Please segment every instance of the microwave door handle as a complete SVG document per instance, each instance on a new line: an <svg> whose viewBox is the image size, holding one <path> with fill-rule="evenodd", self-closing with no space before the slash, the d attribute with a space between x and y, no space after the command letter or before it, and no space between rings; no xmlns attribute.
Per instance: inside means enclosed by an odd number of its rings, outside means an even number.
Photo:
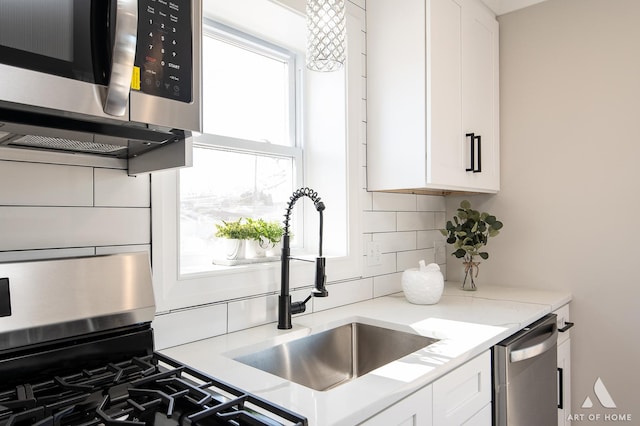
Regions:
<svg viewBox="0 0 640 426"><path fill-rule="evenodd" d="M123 116L126 111L129 100L130 89L136 51L137 41L138 7L137 0L116 0L115 38L112 55L112 64L109 83L103 109L106 114L117 116Z"/></svg>

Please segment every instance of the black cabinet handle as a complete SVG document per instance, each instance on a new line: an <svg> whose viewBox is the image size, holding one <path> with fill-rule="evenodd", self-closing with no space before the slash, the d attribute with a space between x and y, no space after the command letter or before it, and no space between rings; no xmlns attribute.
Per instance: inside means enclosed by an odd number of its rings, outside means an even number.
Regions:
<svg viewBox="0 0 640 426"><path fill-rule="evenodd" d="M481 136L474 133L467 133L466 137L470 138L470 167L465 169L466 171L470 171L474 173L479 173L482 171L481 160ZM475 152L476 146L477 142L477 157L478 163L476 168L475 164L476 156Z"/></svg>
<svg viewBox="0 0 640 426"><path fill-rule="evenodd" d="M563 390L564 386L564 381L563 368L558 367L557 369L558 375L558 402L557 406L559 410L564 408L564 402L563 404L564 398L564 394Z"/></svg>
<svg viewBox="0 0 640 426"><path fill-rule="evenodd" d="M558 332L565 332L570 329L570 328L574 326L574 324L575 323L566 321L564 327L558 329Z"/></svg>
<svg viewBox="0 0 640 426"><path fill-rule="evenodd" d="M482 153L481 144L481 137L482 136L478 135L473 139L477 139L477 157L478 165L477 169L473 170L474 173L479 173L482 171L481 166L482 161L481 160L481 151Z"/></svg>
<svg viewBox="0 0 640 426"><path fill-rule="evenodd" d="M473 133L468 133L467 132L466 137L470 138L470 167L469 167L464 170L469 171L473 171L475 167L475 151L474 153L475 147L474 141L475 139L475 134Z"/></svg>

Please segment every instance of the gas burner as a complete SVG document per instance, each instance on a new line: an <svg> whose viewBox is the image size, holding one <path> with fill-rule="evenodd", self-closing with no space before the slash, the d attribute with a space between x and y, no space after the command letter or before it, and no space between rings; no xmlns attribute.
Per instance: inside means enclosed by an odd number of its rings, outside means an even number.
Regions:
<svg viewBox="0 0 640 426"><path fill-rule="evenodd" d="M158 353L143 357L134 357L129 360L117 363L108 363L103 367L81 370L77 373L61 376L55 376L49 380L33 384L23 384L0 392L0 426L15 426L32 425L43 426L140 425L262 425L271 426L294 425L306 425L306 419L278 406L181 364Z"/></svg>

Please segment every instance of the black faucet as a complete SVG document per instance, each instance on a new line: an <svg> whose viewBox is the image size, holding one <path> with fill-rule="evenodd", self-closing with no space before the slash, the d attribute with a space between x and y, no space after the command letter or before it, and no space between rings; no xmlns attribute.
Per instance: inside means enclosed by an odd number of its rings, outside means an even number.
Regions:
<svg viewBox="0 0 640 426"><path fill-rule="evenodd" d="M325 287L326 283L326 274L325 272L326 260L322 255L323 227L323 213L325 206L321 199L315 191L309 188L300 188L293 193L287 205L285 216L282 243L281 266L281 291L278 302L278 329L288 329L292 328L291 319L291 315L305 312L307 303L311 297L324 297L328 296L328 292ZM315 287L307 298L303 301L295 302L291 302L291 297L289 293L289 263L291 258L290 253L290 245L289 222L293 207L296 201L305 196L310 198L319 214L319 252L315 262L316 266Z"/></svg>

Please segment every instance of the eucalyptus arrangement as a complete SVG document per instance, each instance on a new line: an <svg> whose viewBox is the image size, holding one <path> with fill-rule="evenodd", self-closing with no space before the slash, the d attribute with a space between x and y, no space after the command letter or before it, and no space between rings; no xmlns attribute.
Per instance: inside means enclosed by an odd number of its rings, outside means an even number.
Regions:
<svg viewBox="0 0 640 426"><path fill-rule="evenodd" d="M469 201L465 200L461 202L456 214L453 218L446 223L446 229L442 229L441 233L447 238L446 242L453 245L456 250L451 254L457 258L463 258L463 263L465 267L465 274L462 287L465 290L476 290L475 278L477 278L480 262L473 259L477 256L484 260L489 259L489 253L482 248L487 244L489 238L497 236L503 225L495 216L485 212L481 213L479 211L472 209Z"/></svg>

